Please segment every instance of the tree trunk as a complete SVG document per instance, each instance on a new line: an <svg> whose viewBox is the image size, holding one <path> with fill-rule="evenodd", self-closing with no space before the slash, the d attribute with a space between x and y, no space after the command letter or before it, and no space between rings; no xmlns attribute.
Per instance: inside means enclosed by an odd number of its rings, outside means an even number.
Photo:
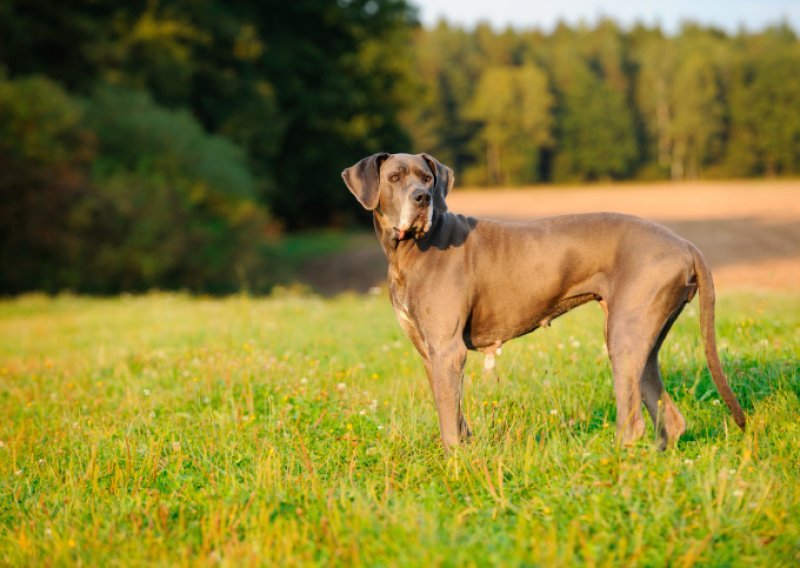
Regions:
<svg viewBox="0 0 800 568"><path fill-rule="evenodd" d="M685 173L684 167L685 155L685 144L682 142L676 142L673 147L671 169L671 179L674 181L683 180Z"/></svg>

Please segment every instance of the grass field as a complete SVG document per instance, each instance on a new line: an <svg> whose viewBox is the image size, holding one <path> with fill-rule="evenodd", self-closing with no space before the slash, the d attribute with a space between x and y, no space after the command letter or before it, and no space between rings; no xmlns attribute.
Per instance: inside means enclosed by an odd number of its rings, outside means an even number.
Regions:
<svg viewBox="0 0 800 568"><path fill-rule="evenodd" d="M243 296L219 300L160 294L104 300L31 296L0 303L0 565L301 565L310 564L432 566L438 565L649 566L731 565L796 566L800 560L800 377L800 294L787 292L721 294L718 303L718 334L723 363L750 420L742 435L719 400L705 368L695 306L684 313L661 352L667 386L689 422L689 431L676 449L658 454L649 441L629 450L615 450L613 392L602 339L602 310L587 305L556 321L553 327L509 343L498 360L498 377L481 375L481 358L470 355L466 375L466 413L475 434L472 443L447 456L439 444L436 418L422 366L396 322L385 296L342 296L332 300L278 293L265 300Z"/></svg>

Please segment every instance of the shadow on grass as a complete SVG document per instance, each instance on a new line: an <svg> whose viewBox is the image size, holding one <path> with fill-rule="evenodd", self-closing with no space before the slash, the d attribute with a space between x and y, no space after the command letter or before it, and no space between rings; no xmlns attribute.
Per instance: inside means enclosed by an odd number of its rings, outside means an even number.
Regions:
<svg viewBox="0 0 800 568"><path fill-rule="evenodd" d="M727 358L725 363L726 375L737 398L746 414L752 414L757 404L773 396L790 394L800 402L800 369L797 361L789 359L764 360L754 357L740 356L735 358ZM692 366L671 369L663 375L666 389L687 419L689 429L681 438L681 442L694 441L709 441L725 436L725 421L701 421L693 418L691 408L711 404L720 398L707 367ZM582 435L597 433L616 421L616 409L613 399L609 398L606 402L594 405L591 414L586 420L575 422L573 431ZM723 402L721 406L725 415L730 415ZM691 377L697 377L694 383L689 383Z"/></svg>
<svg viewBox="0 0 800 568"><path fill-rule="evenodd" d="M750 356L740 356L733 358L728 358L724 364L729 383L746 415L752 414L758 404L777 395L791 395L796 401L800 399L800 378L797 361L789 359L780 359L766 360ZM666 379L667 389L678 394L674 397L679 408L681 401L702 405L719 399L719 395L708 370L703 368L697 381L689 388L679 389L676 385L685 383L685 376L697 376L697 369L693 368L690 373L683 374L679 372L669 373ZM696 422L693 428L690 420L689 429L681 438L683 442L715 439L725 435L725 422ZM725 414L728 409L722 404Z"/></svg>
<svg viewBox="0 0 800 568"><path fill-rule="evenodd" d="M800 377L798 377L798 362L790 359L781 359L765 360L753 357L741 356L733 358L727 357L724 365L729 383L743 409L747 412L753 410L756 403L780 391L788 391L800 398ZM673 397L678 403L682 400L709 401L720 398L707 367L702 367L699 371L699 378L687 389L686 378L698 375L698 367L692 367L666 372L665 381L667 391L676 393Z"/></svg>

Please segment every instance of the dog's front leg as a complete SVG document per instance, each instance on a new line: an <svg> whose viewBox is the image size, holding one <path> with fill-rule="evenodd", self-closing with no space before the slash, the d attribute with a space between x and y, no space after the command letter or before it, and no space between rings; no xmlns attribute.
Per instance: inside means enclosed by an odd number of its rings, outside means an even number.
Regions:
<svg viewBox="0 0 800 568"><path fill-rule="evenodd" d="M426 342L402 303L403 309L397 311L399 323L423 359L426 372L433 395L439 419L441 438L446 447L456 445L471 435L464 419L461 407L463 369L466 359L466 347L461 339L451 339L443 341ZM435 332L431 334L432 338L436 336Z"/></svg>
<svg viewBox="0 0 800 568"><path fill-rule="evenodd" d="M450 448L467 439L471 434L463 415L462 408L463 384L463 370L466 359L467 350L462 340L458 338L430 350L430 364L425 366L429 373L429 378L438 415L441 437L446 448Z"/></svg>

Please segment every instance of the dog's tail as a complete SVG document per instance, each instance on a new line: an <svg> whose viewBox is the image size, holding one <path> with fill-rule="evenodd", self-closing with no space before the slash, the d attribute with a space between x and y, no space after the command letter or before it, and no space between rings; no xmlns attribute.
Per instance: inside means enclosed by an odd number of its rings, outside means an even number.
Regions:
<svg viewBox="0 0 800 568"><path fill-rule="evenodd" d="M701 332L705 349L707 363L718 392L730 410L737 425L744 431L746 421L745 414L731 389L723 371L716 345L715 320L715 293L712 275L705 259L699 249L690 243L690 247L694 258L695 271L697 278L700 309L700 316Z"/></svg>

